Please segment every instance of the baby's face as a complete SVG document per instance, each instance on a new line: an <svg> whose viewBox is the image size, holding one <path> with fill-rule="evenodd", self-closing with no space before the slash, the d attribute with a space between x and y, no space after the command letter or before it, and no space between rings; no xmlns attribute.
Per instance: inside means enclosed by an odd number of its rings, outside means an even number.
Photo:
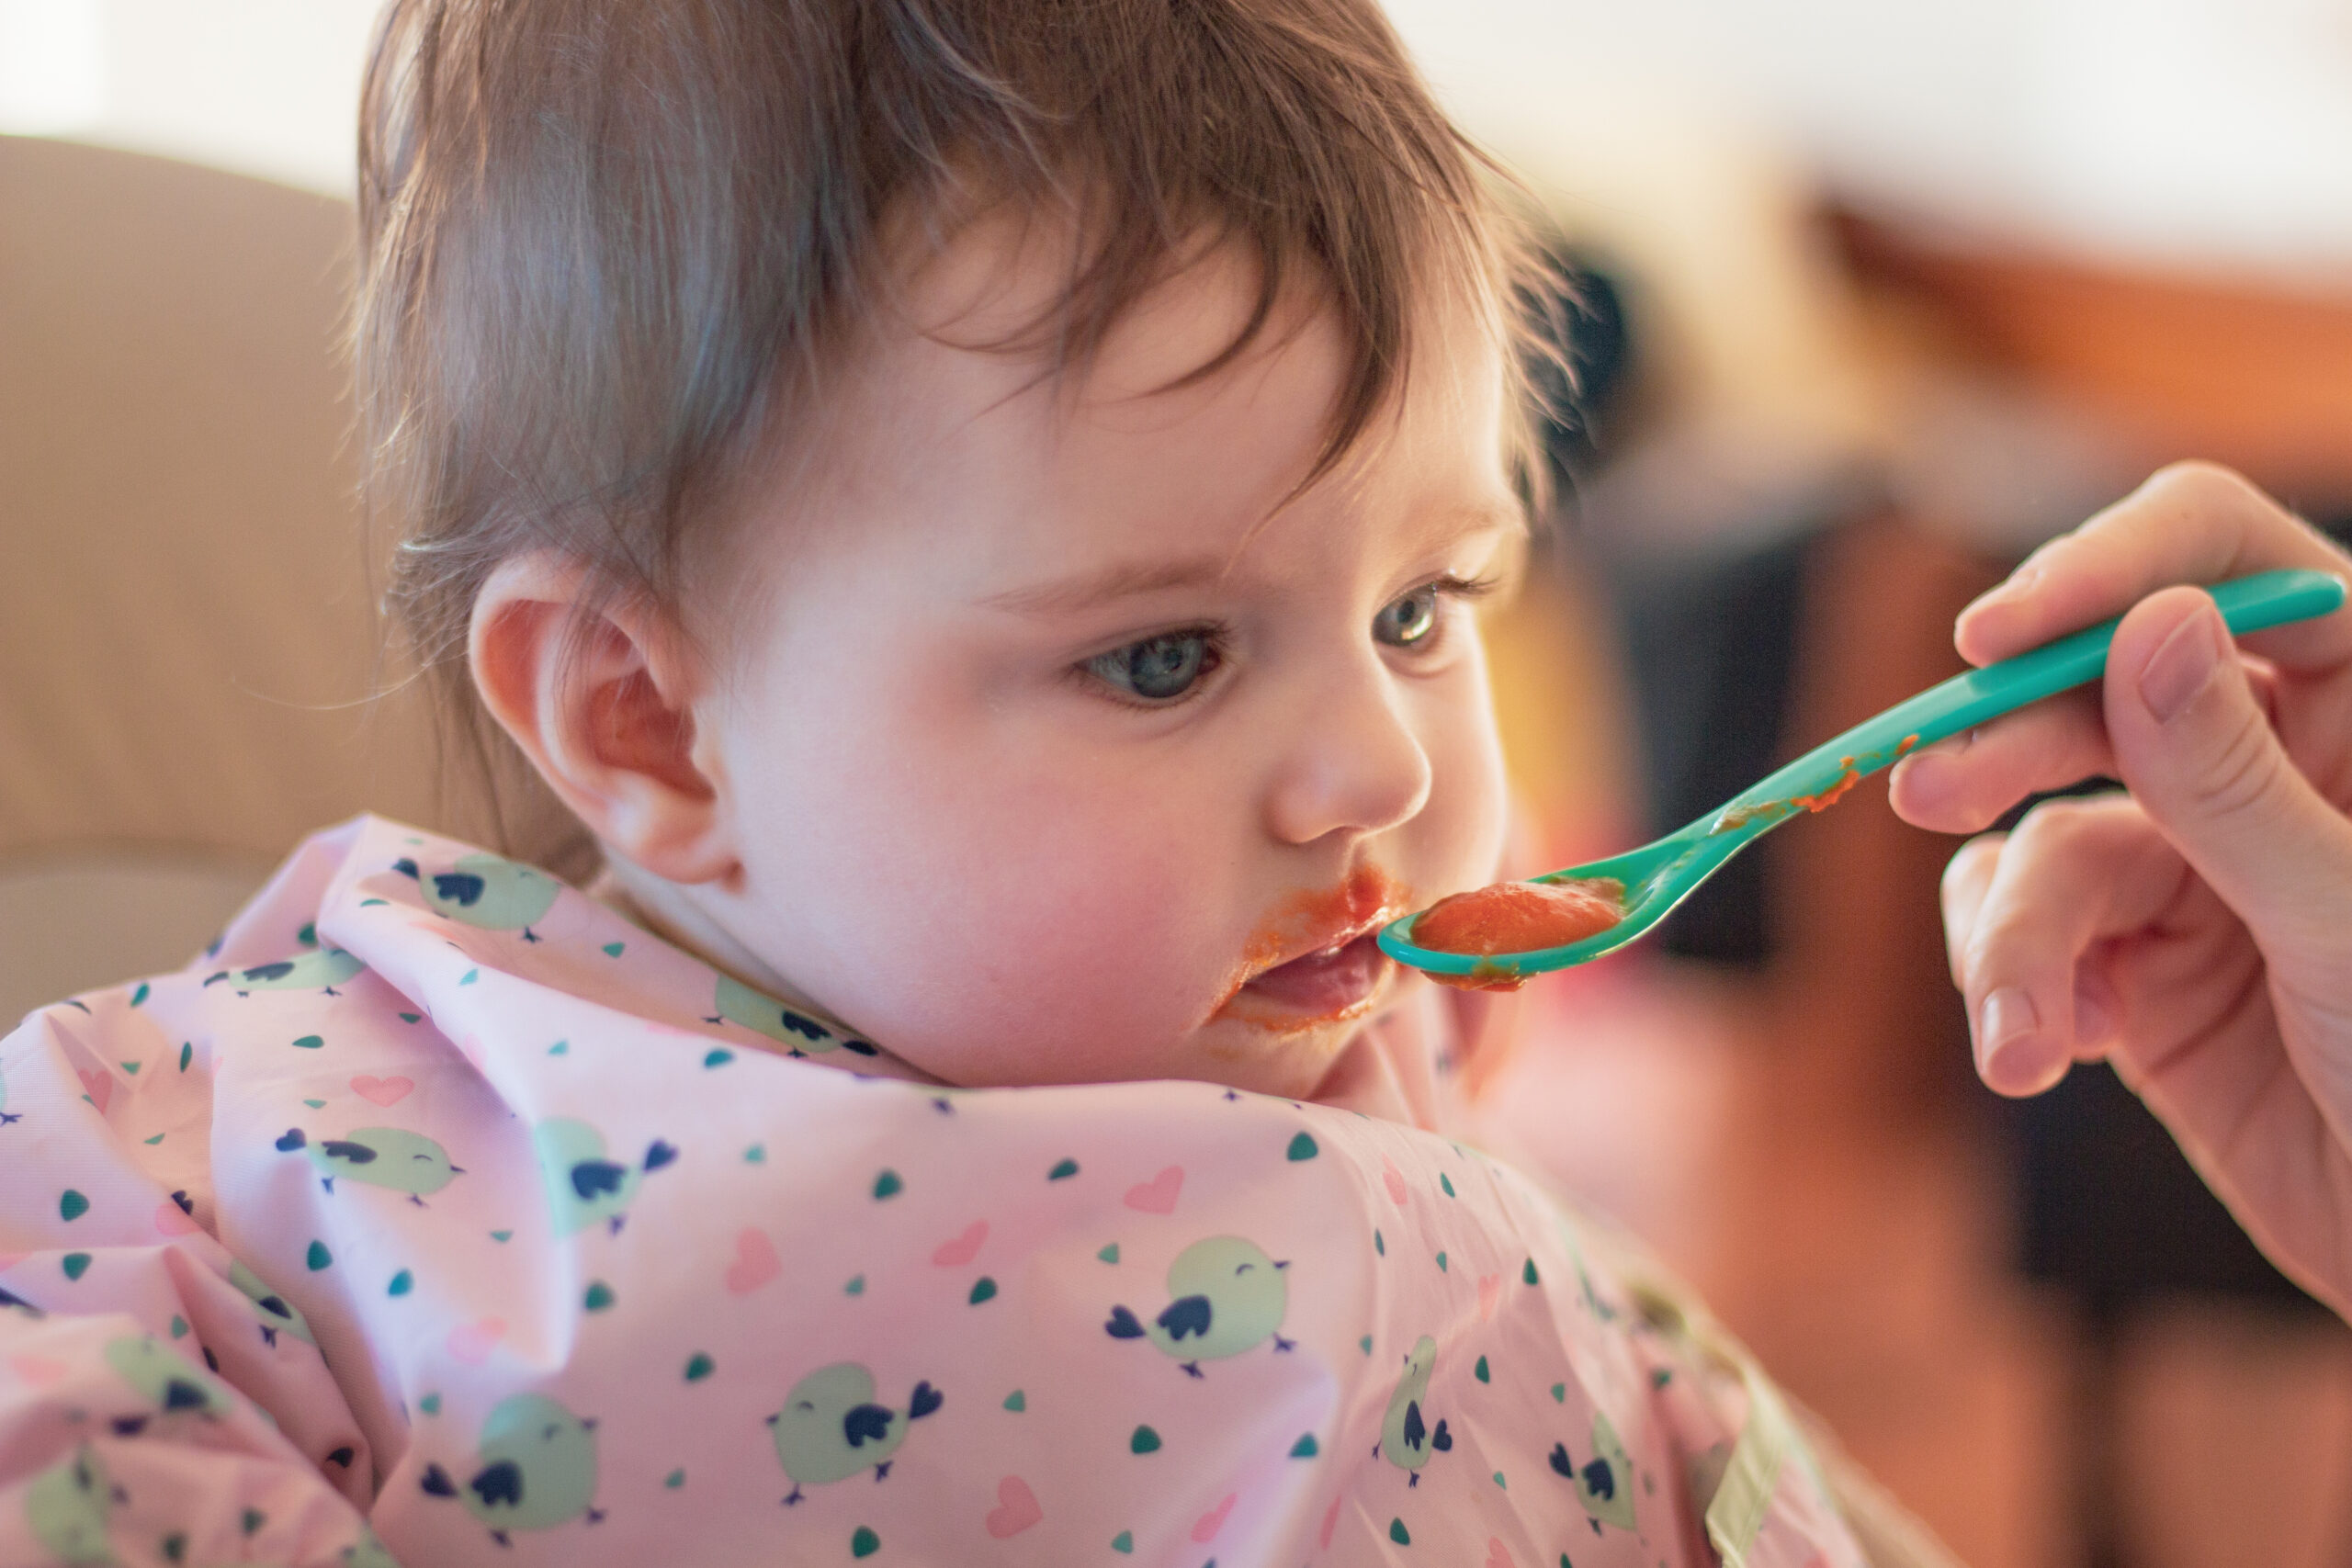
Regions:
<svg viewBox="0 0 2352 1568"><path fill-rule="evenodd" d="M960 241L907 290L910 321L881 332L803 468L754 508L740 558L763 592L730 649L730 679L697 710L741 871L688 892L781 990L810 1001L944 1081L987 1086L1186 1077L1292 1096L1311 1095L1356 1032L1422 978L1396 969L1371 940L1380 923L1496 872L1506 795L1480 638L1465 589L1507 570L1521 523L1501 464L1499 361L1476 333L1424 344L1396 409L1338 470L1283 505L1319 448L1341 367L1335 325L1301 309L1232 368L1188 389L1161 389L1227 342L1250 301L1244 276L1216 258L1169 283L1120 325L1091 372L1057 383L1029 356L978 349L1034 311L1053 274L988 233Z"/></svg>

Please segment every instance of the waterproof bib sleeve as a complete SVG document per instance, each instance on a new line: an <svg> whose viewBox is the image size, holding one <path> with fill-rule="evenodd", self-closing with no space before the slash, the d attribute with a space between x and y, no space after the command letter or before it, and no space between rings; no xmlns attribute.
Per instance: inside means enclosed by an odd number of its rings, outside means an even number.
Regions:
<svg viewBox="0 0 2352 1568"><path fill-rule="evenodd" d="M957 1092L918 1081L876 1045L738 985L537 872L373 818L316 838L197 966L38 1013L0 1046L13 1121L0 1129L0 1271L33 1372L0 1371L0 1562L157 1561L163 1534L243 1524L197 1501L251 1484L272 1561L532 1563L1295 1564L1826 1564L1861 1561L1776 1400L1620 1280L1547 1193L1472 1147L1356 1113L1182 1082Z"/></svg>

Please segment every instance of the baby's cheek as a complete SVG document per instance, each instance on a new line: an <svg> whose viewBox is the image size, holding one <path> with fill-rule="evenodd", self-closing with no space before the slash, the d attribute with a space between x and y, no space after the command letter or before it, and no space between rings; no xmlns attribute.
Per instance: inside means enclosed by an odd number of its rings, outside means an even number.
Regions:
<svg viewBox="0 0 2352 1568"><path fill-rule="evenodd" d="M1417 889L1431 897L1482 885L1496 874L1508 831L1509 788L1483 667L1461 671L1461 680L1447 682L1425 706L1420 721L1432 772L1430 798L1421 814L1405 828L1411 865L1407 869Z"/></svg>
<svg viewBox="0 0 2352 1568"><path fill-rule="evenodd" d="M1204 917L1215 896L1206 879L1159 847L1127 853L1114 836L1090 840L1078 822L1068 822L1049 848L1031 840L1021 853L975 854L967 863L991 891L988 898L941 908L925 978L893 1000L900 1030L887 1043L929 1070L964 1083L1080 1082L1156 1076L1176 1066L1175 1051L1214 1003L1216 923Z"/></svg>

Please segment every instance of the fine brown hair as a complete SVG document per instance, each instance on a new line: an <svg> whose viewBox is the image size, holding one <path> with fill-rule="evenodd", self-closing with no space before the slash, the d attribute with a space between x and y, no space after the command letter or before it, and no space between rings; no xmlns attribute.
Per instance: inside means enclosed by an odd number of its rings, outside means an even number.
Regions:
<svg viewBox="0 0 2352 1568"><path fill-rule="evenodd" d="M385 603L493 803L502 848L576 876L593 868L594 846L528 773L480 706L464 660L477 591L500 560L550 547L586 569L585 612L624 604L656 609L683 629L683 592L741 478L823 393L848 338L877 301L900 224L944 233L974 198L1058 214L1082 240L1058 299L1025 337L1053 375L1082 367L1126 310L1208 238L1242 246L1258 270L1257 310L1193 378L1213 375L1259 338L1283 291L1306 282L1327 300L1343 333L1343 369L1314 479L1361 439L1408 375L1415 330L1445 300L1466 306L1511 352L1524 389L1554 341L1527 247L1495 191L1494 168L1442 116L1373 0L391 0L366 76L359 132L362 277L354 336L367 511L397 532ZM1524 419L1509 455L1524 491L1542 484Z"/></svg>

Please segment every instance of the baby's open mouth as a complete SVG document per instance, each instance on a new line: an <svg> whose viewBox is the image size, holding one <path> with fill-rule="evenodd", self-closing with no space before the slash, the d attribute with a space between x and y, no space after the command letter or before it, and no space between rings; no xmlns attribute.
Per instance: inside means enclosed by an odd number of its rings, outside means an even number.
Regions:
<svg viewBox="0 0 2352 1568"><path fill-rule="evenodd" d="M1267 1023L1307 1023L1347 1017L1368 1005L1395 969L1393 962L1378 947L1374 932L1371 931L1263 970L1244 984L1233 1000L1246 1005L1245 1017Z"/></svg>

